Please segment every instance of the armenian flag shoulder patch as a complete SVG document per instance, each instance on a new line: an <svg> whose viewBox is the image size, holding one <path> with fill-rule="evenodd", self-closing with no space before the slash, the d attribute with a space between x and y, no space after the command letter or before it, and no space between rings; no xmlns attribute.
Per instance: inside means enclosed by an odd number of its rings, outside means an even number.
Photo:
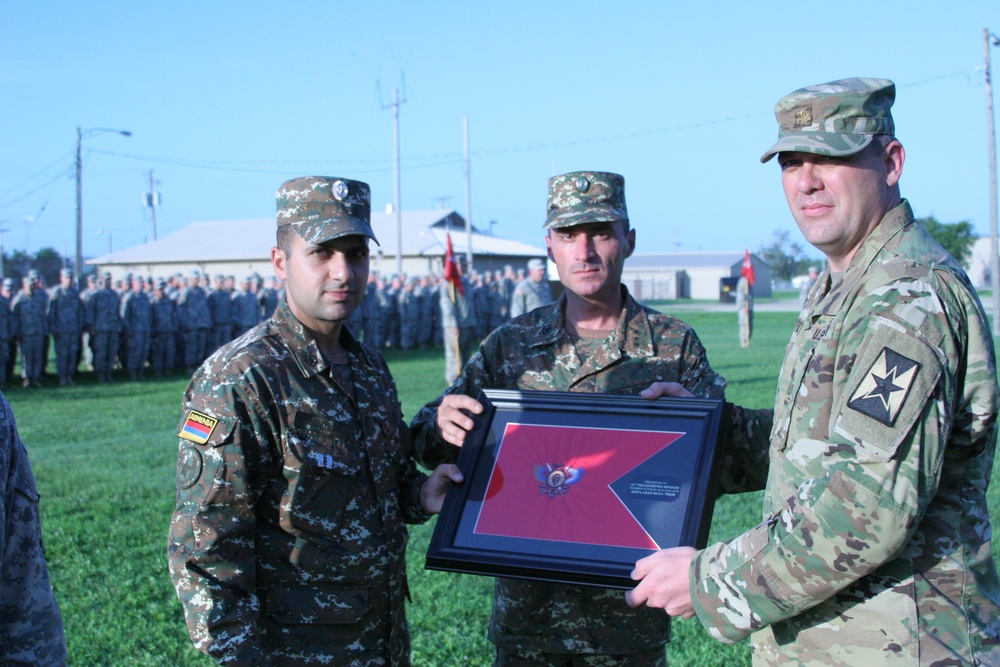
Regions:
<svg viewBox="0 0 1000 667"><path fill-rule="evenodd" d="M209 439L219 420L194 410L190 410L187 415L178 435L181 438L188 440L197 444L205 444Z"/></svg>

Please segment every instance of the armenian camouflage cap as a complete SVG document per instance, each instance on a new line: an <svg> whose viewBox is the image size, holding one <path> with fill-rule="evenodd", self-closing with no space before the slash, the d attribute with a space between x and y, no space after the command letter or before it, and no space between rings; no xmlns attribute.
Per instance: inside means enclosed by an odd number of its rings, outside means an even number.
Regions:
<svg viewBox="0 0 1000 667"><path fill-rule="evenodd" d="M307 243L321 244L346 235L358 234L366 236L378 243L370 224L370 188L366 183L340 178L309 176L286 181L279 189L276 196L278 226L290 224Z"/></svg>
<svg viewBox="0 0 1000 667"><path fill-rule="evenodd" d="M894 125L890 110L895 98L895 86L891 80L874 78L850 78L798 89L782 98L774 107L779 127L779 139L761 158L761 163L766 162L779 152L786 151L800 152L839 157L855 154L867 147L876 134L894 135Z"/></svg>
<svg viewBox="0 0 1000 667"><path fill-rule="evenodd" d="M595 222L629 222L625 199L624 186L624 178L620 175L606 172L582 171L565 174L549 178L547 215L544 228L549 229L566 227Z"/></svg>

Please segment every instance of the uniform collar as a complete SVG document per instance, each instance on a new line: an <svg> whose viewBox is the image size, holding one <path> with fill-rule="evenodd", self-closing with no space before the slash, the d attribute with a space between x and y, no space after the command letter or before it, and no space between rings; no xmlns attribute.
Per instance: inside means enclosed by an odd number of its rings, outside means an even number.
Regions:
<svg viewBox="0 0 1000 667"><path fill-rule="evenodd" d="M638 356L654 356L652 332L644 310L631 296L626 286L620 285L623 306L614 335L618 346L622 350ZM532 347L551 345L567 334L565 315L567 297L564 292L555 303L548 307L555 310L555 318L542 318L538 320L535 334L530 337Z"/></svg>
<svg viewBox="0 0 1000 667"><path fill-rule="evenodd" d="M832 285L828 293L820 299L813 311L814 315L832 315L838 313L847 295L853 293L858 283L867 273L873 263L889 242L914 221L913 211L905 198L899 205L887 212L861 245L838 282ZM825 272L819 280L826 280L827 276Z"/></svg>
<svg viewBox="0 0 1000 667"><path fill-rule="evenodd" d="M282 299L271 318L270 323L284 342L292 357L303 374L310 377L317 374L328 372L329 364L323 356L313 335L294 315L289 308L286 300ZM372 366L367 353L346 326L341 326L339 341L348 353L351 365L362 364Z"/></svg>

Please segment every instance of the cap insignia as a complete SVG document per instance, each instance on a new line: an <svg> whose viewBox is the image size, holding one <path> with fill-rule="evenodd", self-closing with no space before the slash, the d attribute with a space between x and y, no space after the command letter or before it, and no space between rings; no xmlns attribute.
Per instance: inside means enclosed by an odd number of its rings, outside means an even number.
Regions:
<svg viewBox="0 0 1000 667"><path fill-rule="evenodd" d="M578 191L584 193L589 189L590 182L587 178L583 176L579 176L575 182L575 186Z"/></svg>
<svg viewBox="0 0 1000 667"><path fill-rule="evenodd" d="M810 107L800 109L796 110L795 115L794 127L798 128L807 127L813 124L812 113L812 108Z"/></svg>
<svg viewBox="0 0 1000 667"><path fill-rule="evenodd" d="M337 201L341 201L348 195L349 189L345 182L338 180L332 186L331 192L333 196Z"/></svg>

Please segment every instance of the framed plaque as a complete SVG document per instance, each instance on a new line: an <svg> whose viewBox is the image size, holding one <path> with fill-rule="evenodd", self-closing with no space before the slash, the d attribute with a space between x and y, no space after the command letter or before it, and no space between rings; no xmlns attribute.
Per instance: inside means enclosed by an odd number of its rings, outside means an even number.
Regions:
<svg viewBox="0 0 1000 667"><path fill-rule="evenodd" d="M630 575L635 561L659 549L683 545L705 547L716 491L720 427L725 402L715 399L679 398L642 399L638 397L567 392L486 390L476 398L485 406L457 459L466 481L449 489L424 564L429 569L620 588L634 588Z"/></svg>

